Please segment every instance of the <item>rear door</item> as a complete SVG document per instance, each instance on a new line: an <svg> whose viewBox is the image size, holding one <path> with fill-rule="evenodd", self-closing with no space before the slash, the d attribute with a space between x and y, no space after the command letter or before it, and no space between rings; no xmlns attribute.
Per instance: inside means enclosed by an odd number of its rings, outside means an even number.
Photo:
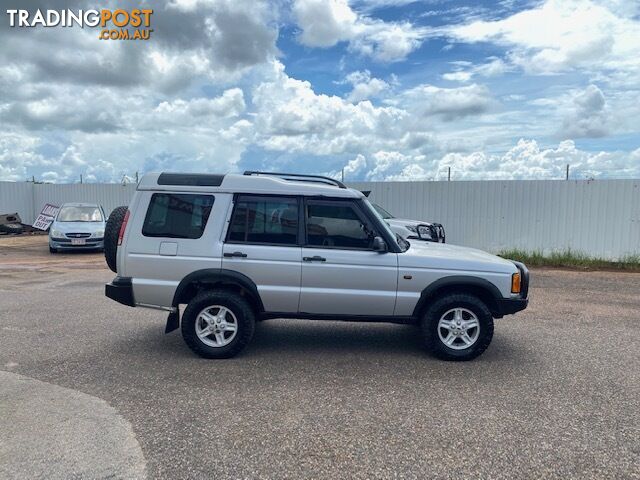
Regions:
<svg viewBox="0 0 640 480"><path fill-rule="evenodd" d="M170 306L178 283L188 274L199 269L212 268L221 268L221 243L219 237L230 200L230 195L186 192L141 192L139 201L132 207L137 210L131 214L127 228L125 269L122 273L133 278L134 297L137 303L159 306Z"/></svg>
<svg viewBox="0 0 640 480"><path fill-rule="evenodd" d="M397 289L397 254L392 252L380 253L372 249L373 238L379 234L355 201L347 200L305 199L306 244L302 248L302 285L300 297L300 312L316 314L334 314L376 316L393 316Z"/></svg>
<svg viewBox="0 0 640 480"><path fill-rule="evenodd" d="M247 276L256 284L266 311L271 312L296 313L298 308L301 274L301 248L298 241L301 236L299 199L295 197L263 195L236 195L223 251L222 268L239 272Z"/></svg>

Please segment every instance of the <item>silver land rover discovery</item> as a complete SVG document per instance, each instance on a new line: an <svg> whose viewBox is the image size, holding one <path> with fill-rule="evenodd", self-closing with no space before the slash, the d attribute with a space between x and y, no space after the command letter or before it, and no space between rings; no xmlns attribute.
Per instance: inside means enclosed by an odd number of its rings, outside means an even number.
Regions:
<svg viewBox="0 0 640 480"><path fill-rule="evenodd" d="M327 177L247 171L242 175L156 173L143 176L129 207L118 207L109 217L105 233L105 254L108 265L117 275L106 287L106 296L127 306L167 310L166 333L181 327L184 340L193 351L206 358L226 358L236 355L251 341L256 321L272 318L289 318L393 322L419 325L426 348L441 359L468 360L479 356L491 343L495 319L525 309L530 275L524 265L477 250L439 243L410 242L393 233L361 193ZM181 319L179 305L186 304Z"/></svg>

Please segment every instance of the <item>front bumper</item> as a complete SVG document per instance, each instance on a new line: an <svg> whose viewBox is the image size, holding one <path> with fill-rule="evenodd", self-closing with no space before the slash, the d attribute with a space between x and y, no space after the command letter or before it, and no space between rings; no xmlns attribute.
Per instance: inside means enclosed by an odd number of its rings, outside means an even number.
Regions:
<svg viewBox="0 0 640 480"><path fill-rule="evenodd" d="M111 282L105 285L105 296L124 305L135 307L134 295L133 294L132 279L128 277L122 277L116 276Z"/></svg>
<svg viewBox="0 0 640 480"><path fill-rule="evenodd" d="M528 269L523 263L511 260L518 269L521 276L521 287L519 296L511 298L502 298L497 301L497 305L498 313L500 316L512 314L525 309L528 305L528 295L530 276Z"/></svg>
<svg viewBox="0 0 640 480"><path fill-rule="evenodd" d="M505 315L509 315L525 309L528 305L528 299L516 298L510 299L502 299L497 302L498 314L500 317Z"/></svg>
<svg viewBox="0 0 640 480"><path fill-rule="evenodd" d="M431 224L420 224L416 226L416 232L412 232L406 239L412 239L430 242L441 243L445 243L446 241L445 233L444 228L441 224L437 223ZM420 234L420 229L426 229L430 232L429 236L424 236Z"/></svg>
<svg viewBox="0 0 640 480"><path fill-rule="evenodd" d="M49 238L49 244L51 248L62 250L77 250L100 249L104 249L104 238L86 238L84 245L72 245L72 239L62 238Z"/></svg>

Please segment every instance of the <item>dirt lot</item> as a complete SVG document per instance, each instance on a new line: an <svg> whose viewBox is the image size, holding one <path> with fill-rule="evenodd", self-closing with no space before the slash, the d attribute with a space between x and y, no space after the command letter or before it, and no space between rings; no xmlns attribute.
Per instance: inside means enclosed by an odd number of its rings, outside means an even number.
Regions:
<svg viewBox="0 0 640 480"><path fill-rule="evenodd" d="M0 368L11 374L0 375L0 418L14 427L8 442L0 443L0 478L64 478L60 465L73 465L75 478L133 476L144 469L151 478L640 478L640 274L533 270L530 308L520 314L497 321L493 344L477 361L460 364L441 362L423 353L415 328L409 326L275 320L259 324L253 343L240 357L226 361L208 361L194 357L177 333L163 335L164 313L124 307L104 298L103 284L112 277L100 254L48 254L45 236L15 239L0 238ZM20 410L29 388L47 393L48 420L32 425ZM103 439L114 465L90 455L74 460L74 449ZM59 416L64 423L79 421L86 442L60 434ZM48 432L55 431L58 457L44 460L37 456L52 453L43 446ZM112 434L91 417L99 413L119 430ZM27 439L28 460L23 462L13 446ZM125 461L117 452L118 444L127 452L142 452ZM42 407L35 406L30 413L37 419ZM8 391L21 393L19 404Z"/></svg>

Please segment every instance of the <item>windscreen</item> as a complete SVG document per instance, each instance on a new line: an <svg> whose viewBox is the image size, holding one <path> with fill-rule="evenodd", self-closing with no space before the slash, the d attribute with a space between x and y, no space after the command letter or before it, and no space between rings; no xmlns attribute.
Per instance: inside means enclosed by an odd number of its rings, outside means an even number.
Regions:
<svg viewBox="0 0 640 480"><path fill-rule="evenodd" d="M385 221L386 218L394 218L390 214L383 209L377 205L370 202L365 198L364 201L365 205L367 205L374 214L381 218L383 226L388 230L393 238L395 238L401 250L404 252L408 250L410 246L410 243L404 239L404 238L392 231L388 224ZM386 212L389 217L385 217L381 212Z"/></svg>
<svg viewBox="0 0 640 480"><path fill-rule="evenodd" d="M57 222L103 222L103 217L100 208L88 206L64 206L60 211L57 218Z"/></svg>

